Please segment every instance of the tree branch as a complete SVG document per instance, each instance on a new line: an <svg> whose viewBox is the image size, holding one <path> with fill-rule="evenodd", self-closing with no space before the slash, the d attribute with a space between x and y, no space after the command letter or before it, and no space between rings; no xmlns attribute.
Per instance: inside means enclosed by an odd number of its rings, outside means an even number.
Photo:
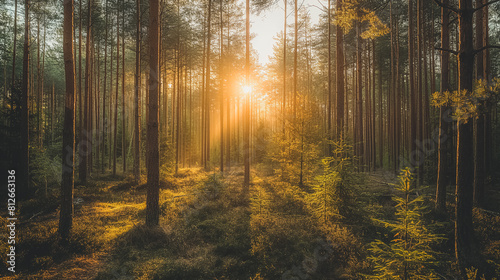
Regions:
<svg viewBox="0 0 500 280"><path fill-rule="evenodd" d="M458 55L458 51L456 51L449 49L444 49L439 47L435 47L436 50L438 50L451 53L457 55Z"/></svg>
<svg viewBox="0 0 500 280"><path fill-rule="evenodd" d="M475 8L474 11L475 12L487 6L497 2L500 1L500 0L493 0L491 1L481 5L480 6Z"/></svg>
<svg viewBox="0 0 500 280"><path fill-rule="evenodd" d="M435 3L439 6L443 8L448 9L458 14L459 12L460 11L456 8L450 5L446 5L442 3L442 2L438 0L434 0ZM495 1L500 1L498 0L492 0Z"/></svg>
<svg viewBox="0 0 500 280"><path fill-rule="evenodd" d="M486 46L479 48L481 49L474 50L474 54L480 53L481 52L487 49L492 48L496 48L500 49L500 46L494 45L488 45Z"/></svg>

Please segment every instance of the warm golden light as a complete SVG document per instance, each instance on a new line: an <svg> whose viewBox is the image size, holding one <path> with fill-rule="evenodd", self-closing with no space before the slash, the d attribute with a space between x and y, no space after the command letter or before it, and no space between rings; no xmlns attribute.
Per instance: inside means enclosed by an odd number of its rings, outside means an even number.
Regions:
<svg viewBox="0 0 500 280"><path fill-rule="evenodd" d="M244 95L248 95L252 90L252 87L249 85L243 85L242 87L242 91Z"/></svg>

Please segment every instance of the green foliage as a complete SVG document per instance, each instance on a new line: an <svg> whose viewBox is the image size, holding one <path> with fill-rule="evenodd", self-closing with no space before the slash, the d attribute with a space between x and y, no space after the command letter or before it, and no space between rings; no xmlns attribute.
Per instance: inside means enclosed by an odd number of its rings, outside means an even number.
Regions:
<svg viewBox="0 0 500 280"><path fill-rule="evenodd" d="M477 118L482 112L481 108L486 100L496 97L500 92L500 78L495 78L493 83L489 86L485 80L478 80L476 84L473 92L469 92L466 90L462 90L439 92L432 93L432 104L436 107L445 107L450 106L454 109L453 116L456 120L467 123L468 119Z"/></svg>
<svg viewBox="0 0 500 280"><path fill-rule="evenodd" d="M365 22L368 23L367 29L360 35L364 39L373 39L384 35L389 33L389 29L380 19L375 13L375 12L361 6L358 0L344 0L342 3L342 9L338 13L336 20L336 24L341 26L348 33L352 28L354 23L358 21L360 25Z"/></svg>
<svg viewBox="0 0 500 280"><path fill-rule="evenodd" d="M432 232L431 227L424 222L423 216L426 210L424 203L424 195L418 195L414 198L410 198L418 191L412 185L412 176L409 168L406 168L401 171L400 182L395 188L401 195L393 198L396 203L396 221L387 221L375 220L379 223L390 229L394 234L392 240L388 243L378 240L372 242L369 250L372 254L369 258L372 262L374 266L374 274L368 277L374 279L439 279L432 268L439 263L436 258L436 253L432 250L432 246L436 244L443 238Z"/></svg>
<svg viewBox="0 0 500 280"><path fill-rule="evenodd" d="M360 175L356 176L353 172L354 168L353 163L352 146L344 141L332 142L335 147L334 152L335 157L327 157L322 160L323 173L315 178L317 182L313 188L313 193L308 198L314 214L319 221L325 224L337 220L341 220L352 214L354 203L353 192L356 186L360 184Z"/></svg>
<svg viewBox="0 0 500 280"><path fill-rule="evenodd" d="M271 202L271 198L269 194L260 186L255 186L255 187L252 192L252 197L251 195L250 200L251 212L256 214L259 215L268 215L270 212Z"/></svg>
<svg viewBox="0 0 500 280"><path fill-rule="evenodd" d="M281 181L303 186L312 183L313 176L317 168L317 160L319 153L319 144L321 141L320 134L321 136L320 127L317 121L315 113L316 108L312 101L306 95L299 95L298 97L301 101L296 110L295 117L290 111L290 117L285 120L285 129L286 133L280 132L275 133L273 139L273 145L270 150L269 156L274 164L279 165L275 170L275 174L280 177Z"/></svg>
<svg viewBox="0 0 500 280"><path fill-rule="evenodd" d="M38 147L30 146L30 176L32 184L34 188L35 195L40 195L47 196L50 189L58 186L61 179L61 173L62 165L60 157L60 153L51 157L48 149L43 147Z"/></svg>

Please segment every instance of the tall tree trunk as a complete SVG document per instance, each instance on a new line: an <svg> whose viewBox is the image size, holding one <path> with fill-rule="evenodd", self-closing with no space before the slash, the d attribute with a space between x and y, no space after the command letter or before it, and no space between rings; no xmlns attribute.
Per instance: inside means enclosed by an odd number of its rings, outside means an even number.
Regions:
<svg viewBox="0 0 500 280"><path fill-rule="evenodd" d="M436 209L443 213L446 211L446 189L450 182L450 157L449 152L446 147L450 146L445 144L446 138L450 138L450 126L449 122L450 118L450 108L446 106L439 109L439 128L438 151L438 169L436 193ZM449 53L445 51L441 51L441 68L440 91L443 93L449 90ZM450 11L443 7L441 10L441 49L449 49L450 45L449 40L449 17ZM443 0L443 5L448 5L450 0Z"/></svg>
<svg viewBox="0 0 500 280"><path fill-rule="evenodd" d="M486 113L484 117L485 121L484 128L484 139L485 137L484 151L485 159L484 157L485 165L485 178L491 178L491 164L492 154L494 154L489 151L492 151L492 123L491 119L492 115L491 108L492 110L492 102L487 100L486 105ZM482 9L483 15L483 46L487 46L489 41L489 7L487 6ZM489 82L491 79L489 72L490 66L489 49L484 50L482 55L483 59L483 78ZM486 0L484 1L486 4Z"/></svg>
<svg viewBox="0 0 500 280"><path fill-rule="evenodd" d="M478 249L474 235L472 219L473 197L474 170L473 162L474 158L473 153L473 125L471 119L468 122L462 121L457 122L458 133L457 138L456 188L455 227L455 242L456 256L462 275L466 274L465 269L473 267L479 269L479 276L484 272L484 263L481 255ZM471 95L473 88L474 54L475 56L473 32L473 16L474 10L472 0L460 0L458 13L459 31L458 67L459 75L459 90L463 90L467 91L467 95Z"/></svg>
<svg viewBox="0 0 500 280"><path fill-rule="evenodd" d="M207 27L207 46L206 57L207 61L206 68L206 79L205 102L205 158L204 165L205 169L208 169L208 165L210 160L210 71L210 65L211 43L211 18L212 0L208 0L208 7L207 14L208 12Z"/></svg>
<svg viewBox="0 0 500 280"><path fill-rule="evenodd" d="M224 94L223 89L224 85L223 66L224 68L223 59L224 52L223 45L223 10L222 1L220 1L220 58L220 74L219 72L220 80L220 97L219 95L220 101L220 172L224 172L224 116Z"/></svg>
<svg viewBox="0 0 500 280"><path fill-rule="evenodd" d="M283 128L283 139L285 139L285 132L286 110L286 85L287 69L286 65L287 59L286 61L287 53L287 0L284 0L284 20L283 41L283 86L282 107L282 119L283 125L282 130Z"/></svg>
<svg viewBox="0 0 500 280"><path fill-rule="evenodd" d="M417 152L416 147L417 133L417 122L418 112L416 107L417 101L417 94L415 90L415 84L414 61L414 36L413 7L413 0L409 0L408 9L408 17L409 21L408 30L408 51L409 83L410 107L410 151L409 149L410 157L410 161L413 162L419 159L414 157Z"/></svg>
<svg viewBox="0 0 500 280"><path fill-rule="evenodd" d="M108 1L106 0L105 5L105 35L104 42L105 40L104 58L104 72L103 91L102 104L103 108L102 113L102 121L103 125L102 134L102 148L103 146L101 157L102 163L102 167L101 172L104 173L106 168L105 161L105 155L107 150L106 143L106 139L108 128L108 118L106 114L106 106L107 84L107 65L108 33Z"/></svg>
<svg viewBox="0 0 500 280"><path fill-rule="evenodd" d="M60 200L61 206L58 232L63 240L67 240L69 236L72 225L73 207L74 168L75 142L75 70L73 58L73 1L64 1L63 45L65 72L65 81L66 85L65 104L63 139L62 158L62 169L61 198Z"/></svg>
<svg viewBox="0 0 500 280"><path fill-rule="evenodd" d="M41 81L39 81L41 84L40 89L41 87L41 102L42 106L41 111L42 125L44 128L42 129L42 133L40 136L40 146L43 146L43 141L44 131L46 127L46 124L43 111L44 84L45 70L45 56L46 36L46 25L45 14L43 23L44 27L43 39L42 60L41 77Z"/></svg>
<svg viewBox="0 0 500 280"><path fill-rule="evenodd" d="M38 16L37 19L37 39L36 37L37 45L37 66L36 73L37 71L36 78L37 82L36 93L37 95L36 100L37 130L37 134L36 145L41 148L42 130L41 124L42 108L42 96L41 89L40 84L41 86L41 82L40 50L41 46L40 39L40 16Z"/></svg>
<svg viewBox="0 0 500 280"><path fill-rule="evenodd" d="M417 70L416 81L416 95L417 101L416 105L417 121L417 138L421 144L424 140L423 131L423 102L422 104L423 98L422 86L423 80L422 81L423 74L422 67L423 63L422 58L422 45L423 41L422 34L423 25L422 22L422 18L423 0L417 0L416 15L417 27L416 31L417 55L417 61L416 66ZM424 161L423 154L418 153L418 161L417 168L417 174L418 184L423 184L424 166Z"/></svg>
<svg viewBox="0 0 500 280"><path fill-rule="evenodd" d="M90 84L90 67L91 57L90 53L91 41L91 0L89 0L88 5L87 17L88 19L87 29L86 50L86 57L85 80L85 92L83 114L83 126L80 134L81 138L79 144L80 148L79 150L81 158L80 167L80 180L82 184L86 184L87 180L88 170L88 161L89 155L91 151L91 139L89 139L89 111L90 91L91 93Z"/></svg>
<svg viewBox="0 0 500 280"><path fill-rule="evenodd" d="M333 140L332 121L332 91L331 68L331 0L328 0L327 8L328 32L327 37L328 59L327 64L328 62L328 70L327 76L328 80L327 103L327 111L326 115L327 125L327 136L329 140ZM329 143L328 148L328 155L332 157L332 147ZM338 56L339 43L338 32L337 35L337 54ZM341 6L340 1L337 1L337 9L340 10L339 6ZM337 130L336 137L340 140L340 135ZM340 28L342 27L337 26L337 33ZM337 99L337 106L341 106L340 105ZM337 68L337 77L338 75L338 66ZM337 88L339 82L336 82ZM337 60L337 67L338 65L338 58ZM342 39L339 40L342 41Z"/></svg>
<svg viewBox="0 0 500 280"><path fill-rule="evenodd" d="M146 225L150 227L157 226L159 223L159 147L159 103L159 58L159 0L149 0L150 17L149 24L149 51L150 57L149 62L150 66L149 89L149 113L147 127L147 159L148 163L147 170L147 183L148 187L147 191L146 212Z"/></svg>
<svg viewBox="0 0 500 280"><path fill-rule="evenodd" d="M250 107L250 99L251 91L245 97L244 113L243 138L244 173L244 183L245 191L246 193L250 184ZM250 0L246 0L246 35L245 70L246 83L248 87L250 84Z"/></svg>
<svg viewBox="0 0 500 280"><path fill-rule="evenodd" d="M141 76L141 56L140 58L141 50L141 7L140 0L136 0L136 57L135 74L134 109L134 165L133 167L134 179L136 183L140 183L140 147L141 143L140 136L140 132L141 128L140 121L141 116L140 113L141 85L140 74Z"/></svg>
<svg viewBox="0 0 500 280"><path fill-rule="evenodd" d="M29 71L30 57L30 39L29 35L30 29L29 13L30 5L30 0L25 0L25 26L24 43L23 66L21 101L20 138L20 164L19 168L20 172L19 181L21 198L25 198L29 196L30 187L29 182L29 112L30 111L29 104L29 77L30 69Z"/></svg>
<svg viewBox="0 0 500 280"><path fill-rule="evenodd" d="M358 149L357 155L362 157L364 153L363 145L363 100L362 87L363 89L362 80L362 50L361 27L361 22L356 22L356 58L356 70L357 72L356 77L357 81L356 102L356 113L355 111L356 125L357 136L356 138ZM361 157L361 166L364 162L364 159Z"/></svg>
<svg viewBox="0 0 500 280"><path fill-rule="evenodd" d="M14 91L15 81L16 58L16 54L17 36L17 9L18 5L17 4L17 0L15 0L14 17L14 31L13 46L12 63L11 84L12 92Z"/></svg>
<svg viewBox="0 0 500 280"><path fill-rule="evenodd" d="M117 4L117 18L116 23L117 21L116 46L116 73L115 90L114 109L113 132L113 175L116 175L117 153L117 141L118 111L118 106L119 84L119 79L120 75L119 71L120 67L120 48L119 27L120 25L119 18L118 1Z"/></svg>
<svg viewBox="0 0 500 280"><path fill-rule="evenodd" d="M474 134L474 156L475 154L474 163L474 203L479 206L482 207L484 203L485 171L485 136L484 138L485 130L485 102L481 102L478 107L479 113L478 118L474 119L474 125L475 129ZM475 29L476 33L475 35L476 49L483 47L483 30L484 32L483 23L483 10L478 10L475 14ZM484 65L483 52L477 53L476 64L476 78L480 80L484 79ZM483 0L475 0L476 8L483 4Z"/></svg>
<svg viewBox="0 0 500 280"><path fill-rule="evenodd" d="M226 168L229 172L231 165L231 97L228 93L226 105L226 126L227 124L226 131ZM229 12L230 7L228 4L227 19L227 42L226 51L229 52L230 50L230 41L231 43L230 34L230 10ZM190 107L192 104L190 100L190 102ZM190 114L191 112L193 110L190 110ZM190 93L190 97L191 99L191 95ZM191 116L190 119L191 121Z"/></svg>
<svg viewBox="0 0 500 280"><path fill-rule="evenodd" d="M82 131L83 133L83 103L84 103L82 91L82 39L83 41L82 34L82 25L83 11L82 4L83 0L79 0L79 32L78 49L79 55L78 53L79 58L78 65L78 82L77 80L78 86L78 104L79 108L78 109L79 115L78 119L79 123L78 128L79 134L77 138L79 165L82 165L83 150L81 150L83 146L79 144L83 138ZM80 173L79 175L80 179L82 176ZM81 171L81 167L79 166L79 167Z"/></svg>
<svg viewBox="0 0 500 280"><path fill-rule="evenodd" d="M54 138L54 134L55 112L55 86L53 81L52 85L51 98L51 113L50 124L51 136L50 141L53 142Z"/></svg>
<svg viewBox="0 0 500 280"><path fill-rule="evenodd" d="M293 113L294 117L296 117L297 103L297 84L298 76L297 78L298 57L298 1L300 0L295 0L294 3L294 11L295 21L294 26L295 30L294 39L294 58L293 79Z"/></svg>
<svg viewBox="0 0 500 280"><path fill-rule="evenodd" d="M125 174L127 169L126 160L127 159L126 155L127 151L126 144L126 134L127 136L126 127L125 104L126 100L125 99L125 9L122 3L122 30L123 28L122 35L122 105L122 113L121 117L122 121L122 149L121 147L123 173Z"/></svg>

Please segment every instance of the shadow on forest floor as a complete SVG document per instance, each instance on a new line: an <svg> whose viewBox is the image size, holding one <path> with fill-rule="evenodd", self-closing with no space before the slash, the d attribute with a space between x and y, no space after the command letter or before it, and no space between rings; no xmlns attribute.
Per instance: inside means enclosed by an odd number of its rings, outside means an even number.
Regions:
<svg viewBox="0 0 500 280"><path fill-rule="evenodd" d="M160 226L153 228L144 227L146 190L145 184L134 184L131 177L99 176L85 186L76 186L75 191L75 211L73 233L69 248L60 247L57 235L58 205L42 199L24 202L23 226L19 231L18 268L23 272L13 279L93 279L100 280L123 279L251 279L255 280L279 279L311 256L319 239L335 242L334 254L305 274L311 279L337 279L354 275L356 271L366 269L364 244L373 239L373 228L359 227L362 236L355 237L351 232L341 227L332 228L326 234L312 219L305 198L310 190L304 189L253 173L253 184L246 195L241 185L243 174L241 168L234 168L222 178L218 173L209 173L194 168L180 170L179 175L161 179L160 205L161 213ZM360 188L358 196L369 208L389 218L393 212L393 188L390 184L396 182L396 176L387 172L375 172L367 176L367 182ZM476 210L474 214L477 233L487 257L496 261L500 260L500 217L495 207L488 212ZM497 202L499 192L494 189L488 199ZM56 196L48 201L56 202Z"/></svg>

